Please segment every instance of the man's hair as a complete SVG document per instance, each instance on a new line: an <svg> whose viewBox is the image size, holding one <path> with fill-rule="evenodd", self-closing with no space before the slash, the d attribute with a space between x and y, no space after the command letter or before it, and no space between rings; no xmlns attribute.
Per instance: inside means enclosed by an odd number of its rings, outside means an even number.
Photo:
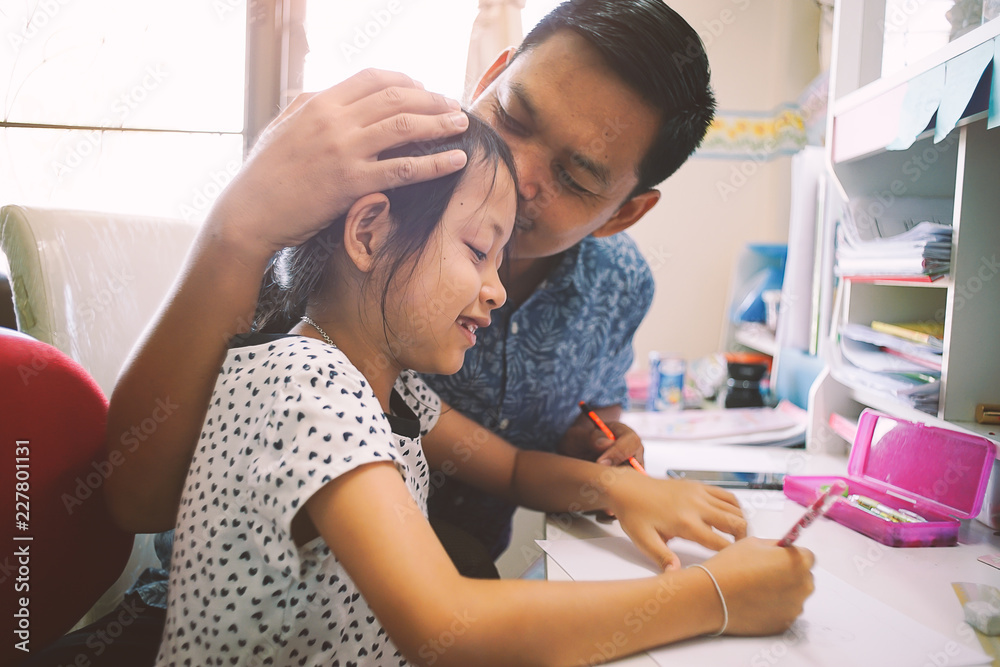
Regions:
<svg viewBox="0 0 1000 667"><path fill-rule="evenodd" d="M710 68L703 44L696 31L662 0L567 0L554 9L531 30L515 53L515 57L539 45L558 31L568 29L581 36L600 53L608 67L627 85L660 114L661 122L650 146L637 169L638 184L630 196L650 189L674 173L701 143L713 118L716 104L710 85Z"/></svg>
<svg viewBox="0 0 1000 667"><path fill-rule="evenodd" d="M469 167L484 164L493 169L492 191L501 168L510 175L517 193L517 179L514 158L508 146L492 127L468 112L469 128L461 134L420 143L406 145L384 152L379 158L419 156L456 149L462 149L469 157L466 166L455 172L431 180L388 189L384 193L390 203L389 214L393 224L386 242L374 259L379 271L368 274L369 278L380 277L365 286L379 288L383 316L391 281L405 282L411 274L403 269L410 259L422 253L444 214L457 187L469 172ZM333 249L342 243L346 215L341 215L301 246L285 248L273 257L262 282L254 323L254 330L272 333L288 331L305 313L310 300L320 297L328 278Z"/></svg>

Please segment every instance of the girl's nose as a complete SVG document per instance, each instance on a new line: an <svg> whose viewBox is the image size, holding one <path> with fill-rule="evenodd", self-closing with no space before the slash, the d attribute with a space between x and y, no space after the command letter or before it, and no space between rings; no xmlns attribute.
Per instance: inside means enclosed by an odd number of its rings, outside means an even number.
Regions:
<svg viewBox="0 0 1000 667"><path fill-rule="evenodd" d="M481 292L481 298L486 305L492 310L500 307L506 302L507 294L496 269L491 271L489 277L484 281Z"/></svg>

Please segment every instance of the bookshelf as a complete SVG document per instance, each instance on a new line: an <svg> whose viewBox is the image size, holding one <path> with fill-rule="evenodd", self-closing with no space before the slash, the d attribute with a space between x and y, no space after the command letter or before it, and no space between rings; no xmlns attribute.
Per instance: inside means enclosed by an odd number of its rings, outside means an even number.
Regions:
<svg viewBox="0 0 1000 667"><path fill-rule="evenodd" d="M954 230L950 276L934 282L881 281L865 282L837 278L829 271L822 277L836 296L820 348L826 363L810 394L809 449L843 455L850 443L829 426L832 413L855 420L866 406L906 419L985 435L1000 445L1000 426L976 424L973 417L977 403L1000 403L1000 234L1000 128L987 130L991 67L987 66L955 129L935 144L935 117L906 150L886 149L899 136L908 101L907 92L929 72L995 40L1000 34L1000 20L993 20L961 36L924 59L886 77L880 77L882 34L885 0L839 0L835 11L827 151L828 166L841 195L849 204L868 203L888 209L903 199L921 198L948 206ZM874 321L944 321L940 403L936 414L923 413L886 393L866 386L848 372L839 351L837 332L843 323L868 324ZM837 219L824 219L823 237L832 245Z"/></svg>

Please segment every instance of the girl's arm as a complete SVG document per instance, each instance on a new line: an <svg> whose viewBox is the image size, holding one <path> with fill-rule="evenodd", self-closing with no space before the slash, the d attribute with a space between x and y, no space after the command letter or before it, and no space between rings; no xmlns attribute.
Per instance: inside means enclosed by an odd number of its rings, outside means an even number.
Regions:
<svg viewBox="0 0 1000 667"><path fill-rule="evenodd" d="M104 493L114 517L122 527L140 533L172 528L184 479L229 337L249 329L265 267L273 253L284 246L300 244L324 227L358 197L388 187L425 180L455 171L466 162L462 152L377 161L380 152L399 144L462 132L469 122L456 103L427 92L403 74L367 70L324 92L300 96L268 126L244 167L219 198L202 227L179 278L158 313L125 364L110 400L107 447L110 459L121 462L107 480Z"/></svg>
<svg viewBox="0 0 1000 667"><path fill-rule="evenodd" d="M663 567L679 565L679 560L665 543L673 537L683 537L718 551L730 543L717 530L741 540L746 534L746 524L736 498L726 490L682 480L658 480L644 476L627 466L608 466L549 453L521 450L447 406L442 406L442 413L436 425L423 439L424 451L432 468L520 505L546 512L608 510L615 513L624 529L640 550Z"/></svg>
<svg viewBox="0 0 1000 667"><path fill-rule="evenodd" d="M644 579L615 582L538 582L517 580L485 581L460 577L393 466L387 462L364 465L323 486L304 506L311 520L351 576L398 648L413 663L431 665L571 665L604 661L682 639L717 631L723 624L722 606L710 578L699 569L674 570ZM785 630L801 611L803 602L812 590L812 553L748 538L704 563L716 578L727 602L730 634L768 634Z"/></svg>

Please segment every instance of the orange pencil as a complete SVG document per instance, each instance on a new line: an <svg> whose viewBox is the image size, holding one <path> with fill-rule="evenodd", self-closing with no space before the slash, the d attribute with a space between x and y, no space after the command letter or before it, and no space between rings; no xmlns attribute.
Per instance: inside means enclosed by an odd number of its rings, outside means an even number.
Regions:
<svg viewBox="0 0 1000 667"><path fill-rule="evenodd" d="M587 405L584 401L580 401L579 406L582 412L587 415L597 428L603 432L606 437L613 441L616 440L615 435L597 413ZM642 465L638 462L634 456L630 456L628 461L633 468L643 474L647 474Z"/></svg>

